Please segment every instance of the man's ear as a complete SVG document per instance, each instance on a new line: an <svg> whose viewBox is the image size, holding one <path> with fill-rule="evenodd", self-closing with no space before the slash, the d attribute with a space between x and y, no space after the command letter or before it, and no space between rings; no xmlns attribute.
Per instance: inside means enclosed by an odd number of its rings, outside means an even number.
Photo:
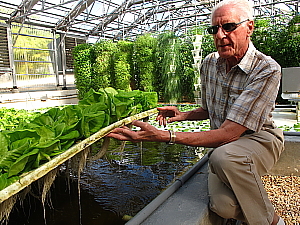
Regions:
<svg viewBox="0 0 300 225"><path fill-rule="evenodd" d="M252 20L248 22L248 29L247 33L249 37L251 36L254 30L254 21Z"/></svg>

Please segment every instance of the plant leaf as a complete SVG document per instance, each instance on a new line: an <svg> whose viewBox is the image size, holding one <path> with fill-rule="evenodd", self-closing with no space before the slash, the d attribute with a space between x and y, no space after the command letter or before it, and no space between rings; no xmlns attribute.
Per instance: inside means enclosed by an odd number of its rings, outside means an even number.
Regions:
<svg viewBox="0 0 300 225"><path fill-rule="evenodd" d="M8 177L15 176L13 175L18 175L19 173L23 171L27 163L29 157L33 155L35 155L40 151L37 149L33 149L32 151L26 154L21 156L16 162L12 164L8 172Z"/></svg>

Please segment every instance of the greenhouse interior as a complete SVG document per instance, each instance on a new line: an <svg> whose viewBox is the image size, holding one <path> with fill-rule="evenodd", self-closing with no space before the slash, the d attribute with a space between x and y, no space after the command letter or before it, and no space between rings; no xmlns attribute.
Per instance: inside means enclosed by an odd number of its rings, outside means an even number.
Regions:
<svg viewBox="0 0 300 225"><path fill-rule="evenodd" d="M166 127L159 125L155 118L158 112L156 106L175 105L183 111L193 110L201 105L201 84L199 68L204 57L215 51L212 35L207 32L212 9L221 0L13 0L0 0L0 135L2 144L0 166L0 223L11 225L40 224L58 225L63 223L92 225L97 224L113 225L124 224L154 224L150 222L169 213L173 207L168 207L167 197L163 200L161 196L170 189L193 186L189 182L194 179L205 180L202 170L207 163L206 148L177 145L171 146L164 143L134 143L115 140L105 137L112 129L126 125L132 129L137 129L130 124L134 120L143 120L160 129L179 131L210 131L210 120L172 123ZM287 224L300 224L300 171L299 138L300 120L300 0L248 0L253 4L255 25L251 40L258 50L276 60L282 69L282 78L273 115L275 121L287 137L287 153L271 175L264 177L269 196L282 191L285 197L279 200L275 198L271 199L277 211ZM189 224L222 224L216 215L211 217L206 204L196 206L203 208L203 214L194 215L195 220L205 222ZM170 195L181 202L180 191L173 191ZM203 186L203 202L207 201L207 187ZM277 180L273 186L269 184L270 179ZM192 177L183 182L187 174ZM163 224L184 224L169 222ZM157 201L164 201L155 206ZM286 169L280 170L280 165Z"/></svg>

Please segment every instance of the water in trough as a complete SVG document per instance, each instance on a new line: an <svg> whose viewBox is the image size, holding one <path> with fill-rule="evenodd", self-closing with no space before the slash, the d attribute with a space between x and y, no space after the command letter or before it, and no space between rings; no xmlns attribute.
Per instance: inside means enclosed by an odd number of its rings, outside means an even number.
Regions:
<svg viewBox="0 0 300 225"><path fill-rule="evenodd" d="M49 197L45 206L45 221L44 216L44 209L39 199L35 196L28 194L25 200L19 202L11 214L8 225L40 225L44 224L51 225L102 225L119 225L126 223L124 217L133 216L149 203L157 196L181 174L189 168L197 161L198 157L194 151L200 149L179 145L168 146L164 143L155 143L149 142L142 143L142 147L139 143L127 143L123 151L118 148L121 142L113 140L111 145L105 157L92 162L88 162L80 178L80 203L79 200L79 193L77 188L78 184L76 176L67 176L63 167L52 188ZM37 185L33 185L31 189L38 189Z"/></svg>

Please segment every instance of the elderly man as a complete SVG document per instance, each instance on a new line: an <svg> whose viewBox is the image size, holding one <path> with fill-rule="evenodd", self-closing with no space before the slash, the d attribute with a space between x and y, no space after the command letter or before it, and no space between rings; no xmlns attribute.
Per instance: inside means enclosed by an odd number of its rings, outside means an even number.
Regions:
<svg viewBox="0 0 300 225"><path fill-rule="evenodd" d="M137 120L132 123L142 129L136 132L130 130L125 127L115 129L109 136L120 140L139 141L153 141L174 143L193 146L201 146L214 148L209 154L209 183L210 209L224 218L233 218L245 222L250 225L284 224L283 220L277 215L268 197L261 180L261 176L267 173L277 161L283 149L283 132L274 125L271 113L274 108L281 75L281 67L272 59L257 51L250 40L254 27L252 8L247 0L224 0L217 5L212 12L211 25L208 29L208 33L212 34L217 52L208 55L204 60L200 69L202 85L202 107L188 112L180 112L176 107L170 106L158 108L160 112L157 118L160 124L177 121L210 119L212 130L202 132L185 132L161 131L146 123Z"/></svg>

